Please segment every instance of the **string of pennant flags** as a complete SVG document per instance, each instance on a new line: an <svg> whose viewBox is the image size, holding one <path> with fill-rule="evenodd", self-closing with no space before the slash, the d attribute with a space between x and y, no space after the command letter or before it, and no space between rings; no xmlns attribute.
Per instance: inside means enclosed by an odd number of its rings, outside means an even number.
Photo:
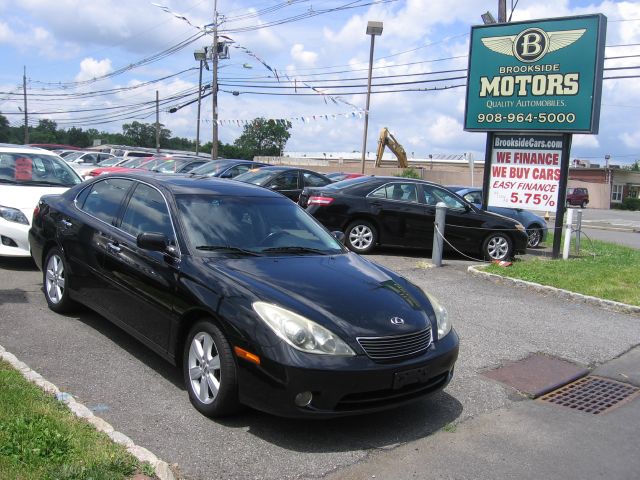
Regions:
<svg viewBox="0 0 640 480"><path fill-rule="evenodd" d="M285 125L289 122L291 123L298 122L305 124L317 121L331 121L341 119L362 119L362 112L358 110L346 113L326 114L321 114L282 118L266 118L265 120L278 124ZM242 119L218 119L216 123L219 126L244 126L252 123L255 119L248 120ZM204 117L201 121L202 122L210 124L212 120Z"/></svg>
<svg viewBox="0 0 640 480"><path fill-rule="evenodd" d="M363 112L363 109L349 102L340 96L330 94L320 88L314 87L306 82L291 77L285 73L284 76L289 82L293 83L297 94L297 85L299 84L301 88L308 88L322 97L326 105L330 102L337 105L341 104L349 106L359 112ZM236 43L233 39L225 35L218 36L223 42L253 58L257 61L273 74L279 83L281 74L277 69L271 66L258 55L249 49ZM187 23L191 26L203 32L208 32L207 27L212 27L213 23L202 27L195 25L184 15L175 12L166 6L158 3L151 3L167 13Z"/></svg>

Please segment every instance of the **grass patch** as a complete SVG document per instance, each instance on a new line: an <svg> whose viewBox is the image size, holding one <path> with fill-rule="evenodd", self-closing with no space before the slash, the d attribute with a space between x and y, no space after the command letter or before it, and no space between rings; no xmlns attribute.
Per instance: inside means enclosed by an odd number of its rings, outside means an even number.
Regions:
<svg viewBox="0 0 640 480"><path fill-rule="evenodd" d="M588 295L632 305L640 306L640 277L637 272L640 261L640 250L601 241L590 241L583 239L579 256L563 260L552 260L548 258L517 260L511 267L505 268L494 265L487 267L485 271L507 277L520 279ZM550 235L545 243L552 245L554 235Z"/></svg>
<svg viewBox="0 0 640 480"><path fill-rule="evenodd" d="M119 480L128 478L140 471L141 463L121 446L114 443L104 434L95 430L93 426L77 418L62 404L28 381L7 363L0 360L0 478L4 480Z"/></svg>

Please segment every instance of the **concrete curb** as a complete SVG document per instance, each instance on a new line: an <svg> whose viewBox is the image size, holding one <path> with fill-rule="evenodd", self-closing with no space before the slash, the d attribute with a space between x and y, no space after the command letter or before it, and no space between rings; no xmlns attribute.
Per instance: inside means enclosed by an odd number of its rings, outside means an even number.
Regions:
<svg viewBox="0 0 640 480"><path fill-rule="evenodd" d="M467 272L473 275L498 283L510 283L520 287L528 288L541 293L550 293L558 296L562 298L567 298L598 307L623 313L640 315L640 306L635 306L578 293L567 290L518 279L516 279L482 271L476 266L468 266ZM482 265L487 266L488 264Z"/></svg>
<svg viewBox="0 0 640 480"><path fill-rule="evenodd" d="M94 415L92 411L81 403L76 401L70 394L60 391L57 386L48 381L0 345L0 359L4 360L17 370L30 382L38 386L45 392L55 396L57 400L65 404L73 414L93 425L97 430L106 434L111 440L124 446L126 450L141 462L147 462L153 466L156 476L161 480L177 480L169 465L148 450L135 444L131 439L122 433L117 431L107 422L101 418Z"/></svg>

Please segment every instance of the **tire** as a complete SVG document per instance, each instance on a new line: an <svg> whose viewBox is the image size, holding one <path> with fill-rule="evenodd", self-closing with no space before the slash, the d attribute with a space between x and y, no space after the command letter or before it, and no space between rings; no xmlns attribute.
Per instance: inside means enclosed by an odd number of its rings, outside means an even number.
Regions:
<svg viewBox="0 0 640 480"><path fill-rule="evenodd" d="M237 369L231 347L220 329L210 321L203 320L195 324L191 329L184 344L183 361L183 373L185 385L192 405L201 413L208 417L220 417L237 412L240 408L238 399L237 376Z"/></svg>
<svg viewBox="0 0 640 480"><path fill-rule="evenodd" d="M528 238L527 247L532 248L538 247L542 240L543 234L542 229L536 225L532 225L527 231Z"/></svg>
<svg viewBox="0 0 640 480"><path fill-rule="evenodd" d="M507 260L511 258L513 253L513 249L512 242L509 236L500 232L495 232L488 235L483 243L482 252L487 260Z"/></svg>
<svg viewBox="0 0 640 480"><path fill-rule="evenodd" d="M69 297L68 286L70 278L69 271L63 254L59 248L53 247L47 253L43 267L43 288L48 307L53 311L59 313L67 313L73 310L78 305Z"/></svg>
<svg viewBox="0 0 640 480"><path fill-rule="evenodd" d="M345 242L348 248L355 252L360 254L369 253L376 246L378 237L377 230L370 222L363 220L357 220L350 223L345 230Z"/></svg>
<svg viewBox="0 0 640 480"><path fill-rule="evenodd" d="M580 207L583 209L587 208L586 207L588 202L586 200L584 201L580 204Z"/></svg>

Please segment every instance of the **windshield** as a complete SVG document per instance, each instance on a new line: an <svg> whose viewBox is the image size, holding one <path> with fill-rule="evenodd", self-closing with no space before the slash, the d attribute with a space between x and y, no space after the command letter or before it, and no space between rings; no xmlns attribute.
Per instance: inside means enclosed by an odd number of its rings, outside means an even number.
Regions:
<svg viewBox="0 0 640 480"><path fill-rule="evenodd" d="M53 155L34 153L0 153L0 183L6 184L27 185L45 185L69 187L82 182L81 178L76 174L74 170L58 157Z"/></svg>
<svg viewBox="0 0 640 480"><path fill-rule="evenodd" d="M279 173L279 171L267 170L262 169L258 169L244 173L235 177L235 181L236 180L257 185L264 185L275 175Z"/></svg>
<svg viewBox="0 0 640 480"><path fill-rule="evenodd" d="M86 152L79 151L78 152L74 152L70 153L64 157L64 160L68 162L72 162L79 158L79 157L85 153Z"/></svg>
<svg viewBox="0 0 640 480"><path fill-rule="evenodd" d="M123 161L122 157L111 157L100 162L98 166L103 167L114 166Z"/></svg>
<svg viewBox="0 0 640 480"><path fill-rule="evenodd" d="M335 254L345 252L340 243L303 210L289 200L282 198L248 197L233 197L213 195L185 195L176 195L176 200L180 214L191 249L201 253L210 252L237 254L241 253L270 255L275 254Z"/></svg>
<svg viewBox="0 0 640 480"><path fill-rule="evenodd" d="M355 185L367 182L371 180L371 176L363 176L354 178L347 179L340 181L327 185L322 188L329 189L340 189L351 185Z"/></svg>
<svg viewBox="0 0 640 480"><path fill-rule="evenodd" d="M212 161L195 168L189 173L195 176L201 175L215 176L229 165L231 163L224 161Z"/></svg>
<svg viewBox="0 0 640 480"><path fill-rule="evenodd" d="M120 165L121 167L132 168L137 168L146 162L149 161L149 157L137 157L126 161Z"/></svg>

